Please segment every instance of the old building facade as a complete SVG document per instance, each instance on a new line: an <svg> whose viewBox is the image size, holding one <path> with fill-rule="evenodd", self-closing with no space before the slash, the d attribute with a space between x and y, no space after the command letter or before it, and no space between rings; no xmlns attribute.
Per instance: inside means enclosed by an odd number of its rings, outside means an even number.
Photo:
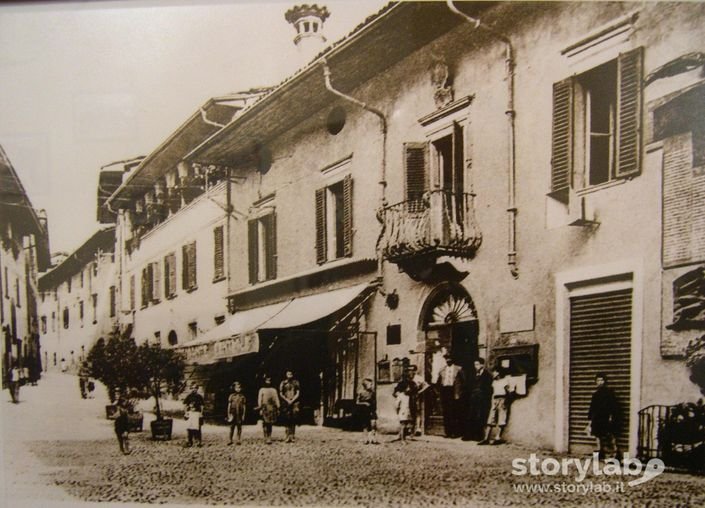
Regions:
<svg viewBox="0 0 705 508"><path fill-rule="evenodd" d="M106 340L117 324L117 273L114 258L115 226L106 226L95 233L76 250L41 276L39 280L40 299L39 308L39 325L43 348L43 361L47 370L65 370L76 373L97 340L102 338Z"/></svg>
<svg viewBox="0 0 705 508"><path fill-rule="evenodd" d="M279 369L292 362L311 387L309 403L331 419L345 412L362 377L376 378L381 424L394 421L392 390L404 357L434 379L434 359L444 346L467 369L478 356L501 360L528 379L526 394L514 402L508 432L509 439L555 449L577 451L593 444L584 431L595 372L607 371L625 414L619 440L625 449L636 449L638 409L656 403L672 403L698 396L683 361L684 343L694 334L678 294L702 273L700 203L700 128L694 114L685 122L674 112L701 108L702 58L697 45L702 36L702 5L556 3L446 4L433 2L392 4L245 111L185 158L192 163L227 168L241 178L232 187L242 214L230 228L229 316L221 328L198 343L201 353L233 359L257 349L260 368ZM317 313L296 317L285 309L308 308L334 290L347 290ZM428 402L426 430L438 430L438 408Z"/></svg>
<svg viewBox="0 0 705 508"><path fill-rule="evenodd" d="M49 265L49 249L46 214L36 212L12 164L1 146L0 148L0 318L3 342L2 351L2 373L3 386L6 381L8 369L14 364L23 369L27 369L30 379L36 382L42 370L42 353L37 312L38 289L37 284L37 274Z"/></svg>

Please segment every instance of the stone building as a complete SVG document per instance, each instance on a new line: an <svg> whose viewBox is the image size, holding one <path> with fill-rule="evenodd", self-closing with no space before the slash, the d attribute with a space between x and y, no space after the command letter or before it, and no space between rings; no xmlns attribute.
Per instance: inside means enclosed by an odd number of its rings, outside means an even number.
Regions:
<svg viewBox="0 0 705 508"><path fill-rule="evenodd" d="M39 278L40 301L39 306L40 333L43 346L43 359L46 370L59 370L63 368L75 373L96 341L102 338L107 340L110 333L117 324L117 274L114 260L115 226L106 226L96 232L77 249Z"/></svg>
<svg viewBox="0 0 705 508"><path fill-rule="evenodd" d="M404 2L389 5L245 110L190 153L178 154L187 167L212 167L238 177L232 184L233 213L226 228L228 314L222 324L184 348L191 356L220 364L222 383L247 373L270 371L277 377L292 366L304 385L304 405L330 423L347 414L363 377L376 379L381 426L394 422L392 391L406 361L419 366L431 382L442 347L467 370L478 355L499 362L527 381L526 393L513 403L507 438L535 446L578 452L594 445L584 432L595 372L607 371L624 415L619 439L624 449L636 450L639 408L694 399L698 395L683 360L685 342L697 332L703 274L702 166L703 4L566 3ZM441 432L439 403L431 395L425 406L425 431Z"/></svg>
<svg viewBox="0 0 705 508"><path fill-rule="evenodd" d="M12 164L1 146L0 148L0 323L3 341L2 352L2 380L4 386L8 369L16 362L20 368L27 368L31 380L36 382L42 369L41 356L41 347L37 314L37 273L45 269L49 264L49 246L46 216L43 211L36 212Z"/></svg>

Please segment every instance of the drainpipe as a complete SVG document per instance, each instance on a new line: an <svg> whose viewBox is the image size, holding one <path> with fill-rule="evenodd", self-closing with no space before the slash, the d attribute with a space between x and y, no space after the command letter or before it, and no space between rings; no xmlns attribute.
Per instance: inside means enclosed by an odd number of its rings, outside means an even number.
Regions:
<svg viewBox="0 0 705 508"><path fill-rule="evenodd" d="M380 188L380 208L383 209L387 205L386 196L386 160L387 130L388 130L386 117L381 111L355 98L345 94L333 88L331 81L331 72L326 60L324 57L321 61L323 66L325 85L327 90L341 98L350 102L375 115L380 119L382 138L382 157L381 161L379 182ZM381 256L378 256L378 278L381 280L383 276L383 261Z"/></svg>
<svg viewBox="0 0 705 508"><path fill-rule="evenodd" d="M505 54L507 90L507 105L505 113L508 121L508 190L507 202L508 222L508 258L507 262L512 276L518 279L519 273L516 257L516 224L517 210L515 197L516 193L515 171L516 167L515 140L514 80L514 69L515 63L513 46L509 38L484 24L479 19L471 17L457 9L452 0L447 0L447 4L450 10L473 25L474 29L481 28L505 44Z"/></svg>

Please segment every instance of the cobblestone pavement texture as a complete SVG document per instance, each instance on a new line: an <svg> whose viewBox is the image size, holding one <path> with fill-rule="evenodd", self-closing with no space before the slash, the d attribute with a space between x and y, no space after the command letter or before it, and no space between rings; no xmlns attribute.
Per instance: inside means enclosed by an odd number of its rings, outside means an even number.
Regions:
<svg viewBox="0 0 705 508"><path fill-rule="evenodd" d="M579 494L574 492L531 493L515 491L519 483L539 484L574 483L571 477L544 477L533 479L511 475L513 457L527 458L532 450L512 445L479 447L475 444L433 437L421 438L408 444L392 442L393 436L381 436L382 445L362 445L360 434L310 427L299 428L296 444L284 443L283 429L275 426L275 443L266 446L259 427L246 426L242 446L227 446L227 427L212 425L204 426L204 447L185 448L185 424L175 419L174 440L154 443L146 432L130 434L134 452L127 457L120 454L110 421L105 419L103 390L92 400L80 400L75 377L49 373L38 387L25 387L20 405L9 404L6 390L2 402L2 423L5 506L60 504L71 507L88 502L261 505L376 506L523 506L531 504L547 506L705 506L705 477L666 473L638 487L624 486L624 492ZM603 478L588 477L586 482L603 483ZM538 455L552 457L548 451Z"/></svg>

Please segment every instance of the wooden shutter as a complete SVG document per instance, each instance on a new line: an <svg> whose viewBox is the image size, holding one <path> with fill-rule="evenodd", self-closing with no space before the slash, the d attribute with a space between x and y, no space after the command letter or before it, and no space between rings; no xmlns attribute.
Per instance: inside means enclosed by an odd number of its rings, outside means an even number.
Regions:
<svg viewBox="0 0 705 508"><path fill-rule="evenodd" d="M408 142L403 145L404 147L405 200L409 201L413 199L414 203L409 203L410 208L414 211L419 211L422 206L420 201L423 195L428 189L428 143Z"/></svg>
<svg viewBox="0 0 705 508"><path fill-rule="evenodd" d="M223 225L214 228L214 279L221 279L224 275L224 248Z"/></svg>
<svg viewBox="0 0 705 508"><path fill-rule="evenodd" d="M585 430L591 397L595 389L595 375L599 372L604 372L607 376L609 386L614 390L620 409L619 431L616 437L622 450L628 449L628 441L630 406L630 373L631 351L632 289L627 289L570 298L570 364L569 387L569 445L595 445L594 438L586 435Z"/></svg>
<svg viewBox="0 0 705 508"><path fill-rule="evenodd" d="M189 249L190 253L189 258L189 288L193 289L197 287L197 261L196 242L192 242L194 243L189 244Z"/></svg>
<svg viewBox="0 0 705 508"><path fill-rule="evenodd" d="M171 253L165 257L165 297L172 297L176 292L176 258L175 253Z"/></svg>
<svg viewBox="0 0 705 508"><path fill-rule="evenodd" d="M263 217L262 220L264 224L265 233L266 279L268 280L276 278L277 253L276 244L276 214L273 212Z"/></svg>
<svg viewBox="0 0 705 508"><path fill-rule="evenodd" d="M149 263L146 268L146 301L145 305L150 303L153 299L153 267L152 263Z"/></svg>
<svg viewBox="0 0 705 508"><path fill-rule="evenodd" d="M141 306L146 308L148 302L147 289L147 269L146 267L142 269L141 286Z"/></svg>
<svg viewBox="0 0 705 508"><path fill-rule="evenodd" d="M316 260L319 265L327 261L327 235L326 212L326 195L327 191L325 187L316 190L315 199L315 218L316 236L315 240L316 244Z"/></svg>
<svg viewBox="0 0 705 508"><path fill-rule="evenodd" d="M617 156L615 177L622 178L631 176L640 173L642 102L642 84L643 46L632 51L620 55L618 61L617 91L618 95L617 102Z"/></svg>
<svg viewBox="0 0 705 508"><path fill-rule="evenodd" d="M353 250L353 180L351 175L346 175L343 181L343 256L352 256Z"/></svg>
<svg viewBox="0 0 705 508"><path fill-rule="evenodd" d="M110 286L109 293L110 316L111 317L115 317L116 313L116 286ZM97 302L97 295L95 295L94 306Z"/></svg>
<svg viewBox="0 0 705 508"><path fill-rule="evenodd" d="M574 122L573 103L574 91L573 78L569 78L553 85L553 110L552 147L551 194L558 199L567 202L569 190L571 184L573 167L573 140Z"/></svg>
<svg viewBox="0 0 705 508"><path fill-rule="evenodd" d="M457 194L464 192L464 177L465 155L464 144L463 127L458 123L454 121L453 128L453 181L453 191Z"/></svg>
<svg viewBox="0 0 705 508"><path fill-rule="evenodd" d="M252 284L256 283L258 278L258 219L252 219L248 221L248 256L249 282Z"/></svg>
<svg viewBox="0 0 705 508"><path fill-rule="evenodd" d="M188 245L182 245L182 287L185 291L189 289L189 260L188 262L189 254L189 250Z"/></svg>
<svg viewBox="0 0 705 508"><path fill-rule="evenodd" d="M135 276L134 274L130 276L130 287L129 291L130 305L130 310L135 310L135 295L136 289Z"/></svg>
<svg viewBox="0 0 705 508"><path fill-rule="evenodd" d="M152 262L152 273L153 277L152 290L152 301L158 302L161 297L160 293L161 287L161 269L159 262Z"/></svg>

